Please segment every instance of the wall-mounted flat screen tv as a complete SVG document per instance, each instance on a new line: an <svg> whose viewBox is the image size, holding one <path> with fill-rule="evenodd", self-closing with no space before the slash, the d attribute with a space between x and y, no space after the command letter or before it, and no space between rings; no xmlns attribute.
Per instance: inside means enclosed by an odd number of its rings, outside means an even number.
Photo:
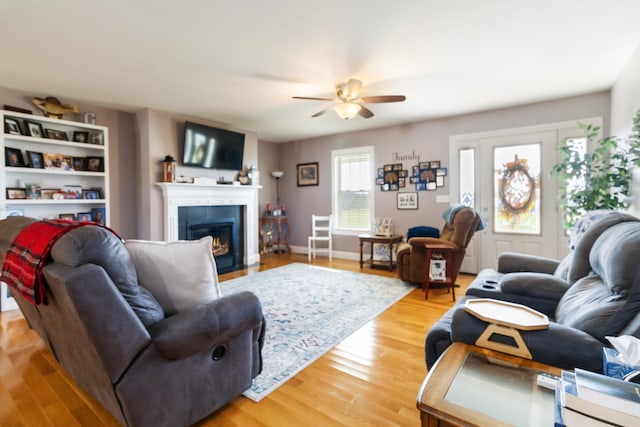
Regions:
<svg viewBox="0 0 640 427"><path fill-rule="evenodd" d="M212 127L190 122L185 122L184 139L183 165L215 169L230 170L243 170L243 155L245 138L244 134L227 130Z"/></svg>

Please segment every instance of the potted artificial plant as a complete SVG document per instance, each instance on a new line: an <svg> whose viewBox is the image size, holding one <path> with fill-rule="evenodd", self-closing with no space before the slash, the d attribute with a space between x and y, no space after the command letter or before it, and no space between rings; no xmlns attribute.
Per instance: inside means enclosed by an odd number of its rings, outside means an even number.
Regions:
<svg viewBox="0 0 640 427"><path fill-rule="evenodd" d="M583 155L571 139L562 140L558 148L558 163L552 167L551 174L559 178L559 204L564 211L564 227L569 230L585 212L600 209L620 210L628 208L630 204L630 185L633 167L640 165L640 109L633 118L633 133L626 138L608 137L599 140L592 151ZM579 123L587 138L587 147L590 147L600 128L596 126Z"/></svg>

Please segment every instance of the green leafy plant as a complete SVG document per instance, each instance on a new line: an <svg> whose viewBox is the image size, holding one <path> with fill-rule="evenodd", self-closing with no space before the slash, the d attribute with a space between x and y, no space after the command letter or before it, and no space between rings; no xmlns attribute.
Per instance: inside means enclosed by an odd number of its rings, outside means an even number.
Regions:
<svg viewBox="0 0 640 427"><path fill-rule="evenodd" d="M615 210L628 208L630 201L629 193L633 167L640 165L640 109L633 120L633 132L628 138L607 137L599 140L592 151L584 154L577 147L573 139L566 139L559 145L558 152L559 162L552 167L551 174L559 178L559 205L564 211L564 228L569 229L588 211L599 209L608 209ZM587 141L587 147L591 146L600 129L596 126L579 123L580 128L584 130Z"/></svg>

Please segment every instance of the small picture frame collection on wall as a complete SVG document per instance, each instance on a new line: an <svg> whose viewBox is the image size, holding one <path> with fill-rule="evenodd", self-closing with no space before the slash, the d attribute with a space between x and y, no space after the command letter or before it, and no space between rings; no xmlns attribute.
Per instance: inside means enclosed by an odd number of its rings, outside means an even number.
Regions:
<svg viewBox="0 0 640 427"><path fill-rule="evenodd" d="M444 177L447 176L447 168L441 167L440 161L428 161L417 164L411 167L411 173L403 167L403 163L386 164L377 170L376 185L379 185L381 191L398 191L407 187L408 184L414 184L416 191L434 191L445 184Z"/></svg>
<svg viewBox="0 0 640 427"><path fill-rule="evenodd" d="M406 180L408 176L408 170L404 169L402 163L397 163L393 164L385 164L382 168L378 168L376 181L376 185L380 186L381 191L397 191L402 188L406 188Z"/></svg>
<svg viewBox="0 0 640 427"><path fill-rule="evenodd" d="M412 175L409 181L416 186L416 191L434 191L438 188L444 186L444 178L447 174L447 169L440 166L440 161L431 161L427 162L420 162L419 164L412 167Z"/></svg>

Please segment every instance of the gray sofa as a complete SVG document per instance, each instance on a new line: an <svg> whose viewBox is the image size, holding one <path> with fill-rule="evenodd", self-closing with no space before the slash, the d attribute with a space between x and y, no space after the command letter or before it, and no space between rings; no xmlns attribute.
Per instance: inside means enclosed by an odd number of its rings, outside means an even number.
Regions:
<svg viewBox="0 0 640 427"><path fill-rule="evenodd" d="M122 241L106 229L96 226L82 226L63 235L53 246L50 260L43 269L47 284L47 305L33 305L11 291L30 326L42 337L61 366L80 386L96 399L121 423L128 426L183 426L190 425L212 413L245 391L262 369L261 351L265 326L260 303L255 295L245 292L227 296L168 317L150 293L137 284L136 270ZM0 221L0 255L3 261L8 248L20 231L34 219L11 217Z"/></svg>
<svg viewBox="0 0 640 427"><path fill-rule="evenodd" d="M638 218L621 213L613 213L596 222L582 235L574 250L561 262L545 258L509 253L500 257L498 271L486 270L481 272L470 286L464 298L444 315L428 332L425 345L426 362L429 369L452 342L459 341L474 344L488 324L465 311L463 305L468 298L492 298L522 304L547 314L551 321L548 329L520 332L534 360L565 369L579 367L595 371L602 371L602 348L609 345L606 336L631 335L640 337L640 237L640 223Z"/></svg>

